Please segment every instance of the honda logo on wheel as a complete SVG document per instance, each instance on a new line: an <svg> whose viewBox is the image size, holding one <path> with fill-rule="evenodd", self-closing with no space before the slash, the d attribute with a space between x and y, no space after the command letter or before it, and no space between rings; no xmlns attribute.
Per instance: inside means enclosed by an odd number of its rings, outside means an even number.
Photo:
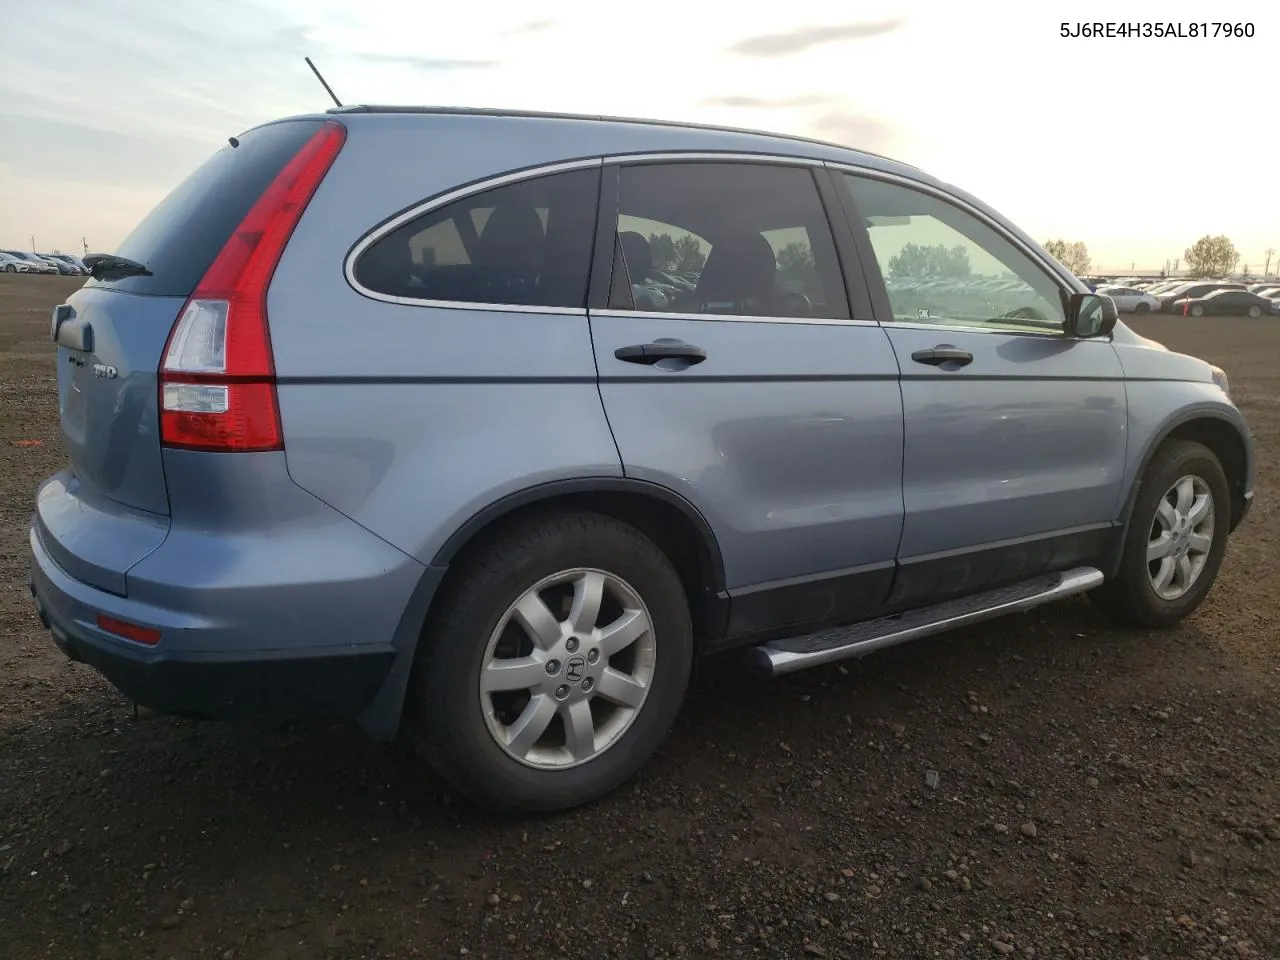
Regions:
<svg viewBox="0 0 1280 960"><path fill-rule="evenodd" d="M576 683L582 679L585 673L586 660L582 657L574 657L567 662L566 669L566 679L570 682Z"/></svg>

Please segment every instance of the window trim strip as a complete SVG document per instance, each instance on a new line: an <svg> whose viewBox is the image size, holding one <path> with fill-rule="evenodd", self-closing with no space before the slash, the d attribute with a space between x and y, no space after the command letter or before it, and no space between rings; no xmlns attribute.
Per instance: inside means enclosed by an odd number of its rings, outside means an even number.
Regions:
<svg viewBox="0 0 1280 960"><path fill-rule="evenodd" d="M649 312L412 298L381 293L361 285L355 277L355 263L372 245L407 222L450 203L484 191L561 172L644 163L709 162L767 163L821 169L886 181L929 194L974 216L1041 267L1065 294L1077 292L1059 266L1042 256L986 213L964 199L926 181L855 163L776 154L733 151L659 151L616 154L550 163L495 175L448 191L414 204L371 229L351 247L344 259L344 277L357 294L376 301L416 307L514 313L614 317L685 320L713 319L722 322L753 322L827 325L931 327L937 329L960 329L1009 335L1059 336L1063 334L1037 334L1026 331L1000 331L934 324L915 324L890 318L881 320L777 317L751 317L728 315ZM863 276L875 310L875 293L870 277ZM860 226L848 221L849 230L857 237ZM858 243L859 262L866 258Z"/></svg>
<svg viewBox="0 0 1280 960"><path fill-rule="evenodd" d="M439 208L478 193L515 183L563 172L603 167L603 158L596 157L555 163L502 174L466 185L435 196L410 207L374 228L352 246L344 261L344 276L348 283L358 294L377 301L417 307L477 310L481 311L586 316L587 308L443 300L396 296L373 290L358 282L355 275L356 262L371 246L406 223Z"/></svg>

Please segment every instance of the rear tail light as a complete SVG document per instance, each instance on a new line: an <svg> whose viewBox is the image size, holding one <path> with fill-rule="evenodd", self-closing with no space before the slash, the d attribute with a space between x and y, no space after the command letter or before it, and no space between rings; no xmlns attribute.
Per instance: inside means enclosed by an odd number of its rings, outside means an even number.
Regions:
<svg viewBox="0 0 1280 960"><path fill-rule="evenodd" d="M223 247L188 300L170 334L159 373L162 444L166 446L209 451L251 452L283 449L273 360L267 324L266 293L280 256L306 206L345 141L345 128L327 120L272 181Z"/></svg>

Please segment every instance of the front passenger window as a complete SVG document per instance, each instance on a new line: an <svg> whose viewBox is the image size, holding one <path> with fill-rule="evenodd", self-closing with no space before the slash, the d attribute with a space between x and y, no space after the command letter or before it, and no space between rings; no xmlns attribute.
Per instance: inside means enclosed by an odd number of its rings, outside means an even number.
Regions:
<svg viewBox="0 0 1280 960"><path fill-rule="evenodd" d="M1060 285L1041 266L981 220L954 205L923 191L868 177L846 174L842 178L868 231L895 319L917 323L972 326L1018 333L1059 334L1065 331L1065 309Z"/></svg>

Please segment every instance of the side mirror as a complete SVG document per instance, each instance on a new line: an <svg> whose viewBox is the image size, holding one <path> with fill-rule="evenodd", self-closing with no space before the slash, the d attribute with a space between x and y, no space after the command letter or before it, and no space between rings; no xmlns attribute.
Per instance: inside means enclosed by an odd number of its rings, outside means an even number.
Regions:
<svg viewBox="0 0 1280 960"><path fill-rule="evenodd" d="M1118 311L1113 299L1104 295L1074 293L1070 299L1065 333L1072 338L1095 338L1109 336L1114 329L1118 320Z"/></svg>

